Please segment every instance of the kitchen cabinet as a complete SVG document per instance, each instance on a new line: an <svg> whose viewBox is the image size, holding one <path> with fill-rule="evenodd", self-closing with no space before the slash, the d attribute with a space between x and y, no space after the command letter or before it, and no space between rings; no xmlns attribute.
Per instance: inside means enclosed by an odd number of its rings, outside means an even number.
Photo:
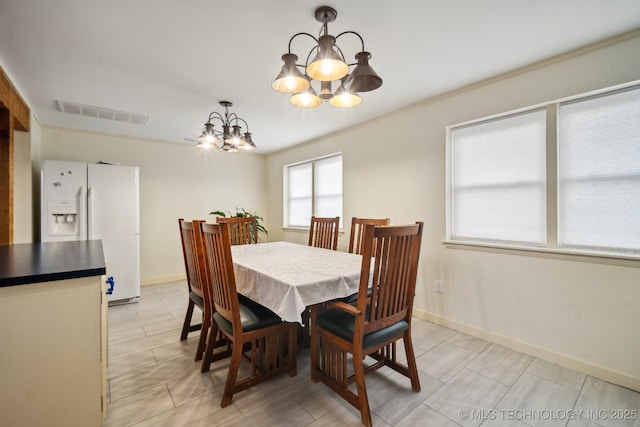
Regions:
<svg viewBox="0 0 640 427"><path fill-rule="evenodd" d="M42 243L0 246L0 426L38 425L59 426L99 426L106 416L107 316L107 301L105 293L105 265L101 241Z"/></svg>

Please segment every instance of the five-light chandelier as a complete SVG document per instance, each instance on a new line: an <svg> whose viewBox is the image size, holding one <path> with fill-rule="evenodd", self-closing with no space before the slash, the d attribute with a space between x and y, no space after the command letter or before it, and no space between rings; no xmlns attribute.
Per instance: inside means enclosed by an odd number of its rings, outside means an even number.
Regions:
<svg viewBox="0 0 640 427"><path fill-rule="evenodd" d="M345 31L334 37L328 33L328 23L334 21L337 16L337 10L328 6L322 6L315 10L315 19L323 24L318 38L306 32L301 32L294 35L290 38L288 52L282 56L284 64L280 72L272 84L273 89L280 92L291 94L289 101L294 106L304 108L313 108L319 106L323 101L327 101L335 107L351 107L360 104L363 100L357 93L372 91L382 86L382 80L368 63L372 55L364 49L364 42L361 36L353 31ZM353 35L359 38L362 48L355 56L356 63L347 63L342 50L336 43L339 38L346 35ZM316 44L308 53L304 64L297 64L298 56L291 52L291 45L294 39L299 36L307 36L314 40ZM320 82L320 94L315 90L311 84L314 80ZM310 61L314 52L316 56ZM354 67L350 73L350 67Z"/></svg>
<svg viewBox="0 0 640 427"><path fill-rule="evenodd" d="M202 133L197 139L197 147L205 149L216 149L225 152L252 151L256 149L247 122L241 118L235 113L229 113L228 108L234 105L228 101L220 101L219 104L225 108L224 117L221 113L215 112L211 112L202 132ZM215 129L212 121L218 121L221 123L222 131ZM242 128L239 122L243 122L247 132L243 132Z"/></svg>

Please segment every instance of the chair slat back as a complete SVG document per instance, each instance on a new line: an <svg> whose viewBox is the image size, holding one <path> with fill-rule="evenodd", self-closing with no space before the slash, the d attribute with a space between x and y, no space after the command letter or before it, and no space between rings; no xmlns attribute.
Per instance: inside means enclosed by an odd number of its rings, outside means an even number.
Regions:
<svg viewBox="0 0 640 427"><path fill-rule="evenodd" d="M200 220L186 221L180 217L179 221L179 226L182 246L186 273L189 290L205 300L205 295L208 291L208 283L207 272L205 266L204 252L200 228L200 224L204 222Z"/></svg>
<svg viewBox="0 0 640 427"><path fill-rule="evenodd" d="M202 234L204 243L207 272L210 278L211 298L215 311L233 324L234 334L241 333L241 328L239 309L239 302L235 280L231 250L229 231L229 225L225 223L219 224L201 224ZM236 331L236 327L240 329Z"/></svg>
<svg viewBox="0 0 640 427"><path fill-rule="evenodd" d="M338 234L340 217L318 217L312 216L311 221L309 235L309 246L335 250L337 249Z"/></svg>
<svg viewBox="0 0 640 427"><path fill-rule="evenodd" d="M382 226L365 225L362 267L358 303L358 309L369 314L363 317L365 334L386 327L403 319L410 323L416 283L418 263L422 237L423 223L418 221L415 225L395 226ZM371 281L371 296L367 295L368 282Z"/></svg>
<svg viewBox="0 0 640 427"><path fill-rule="evenodd" d="M386 226L390 223L390 218L363 218L353 217L352 221L350 234L349 253L362 254L362 249L364 233L364 225L371 224L369 225Z"/></svg>
<svg viewBox="0 0 640 427"><path fill-rule="evenodd" d="M237 245L257 243L258 238L257 219L254 217L233 217L229 218L221 217L216 217L216 223L229 223L230 239L231 245Z"/></svg>

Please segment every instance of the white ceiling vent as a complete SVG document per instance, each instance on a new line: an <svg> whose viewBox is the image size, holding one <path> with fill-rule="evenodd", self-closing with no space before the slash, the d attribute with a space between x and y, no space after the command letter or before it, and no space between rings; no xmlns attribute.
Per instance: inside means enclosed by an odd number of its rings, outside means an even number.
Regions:
<svg viewBox="0 0 640 427"><path fill-rule="evenodd" d="M124 122L143 125L147 123L149 116L141 114L115 110L105 108L86 105L70 102L57 100L56 103L59 110L64 113L74 114L83 116Z"/></svg>

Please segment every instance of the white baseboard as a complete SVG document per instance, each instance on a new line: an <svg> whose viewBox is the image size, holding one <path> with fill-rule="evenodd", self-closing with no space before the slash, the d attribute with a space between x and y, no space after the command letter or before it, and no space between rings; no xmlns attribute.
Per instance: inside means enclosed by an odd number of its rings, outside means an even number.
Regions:
<svg viewBox="0 0 640 427"><path fill-rule="evenodd" d="M413 315L421 319L429 321L505 347L509 348L576 371L640 392L640 378L631 376L614 370L574 358L568 355L555 352L545 349L523 342L486 330L413 308Z"/></svg>

